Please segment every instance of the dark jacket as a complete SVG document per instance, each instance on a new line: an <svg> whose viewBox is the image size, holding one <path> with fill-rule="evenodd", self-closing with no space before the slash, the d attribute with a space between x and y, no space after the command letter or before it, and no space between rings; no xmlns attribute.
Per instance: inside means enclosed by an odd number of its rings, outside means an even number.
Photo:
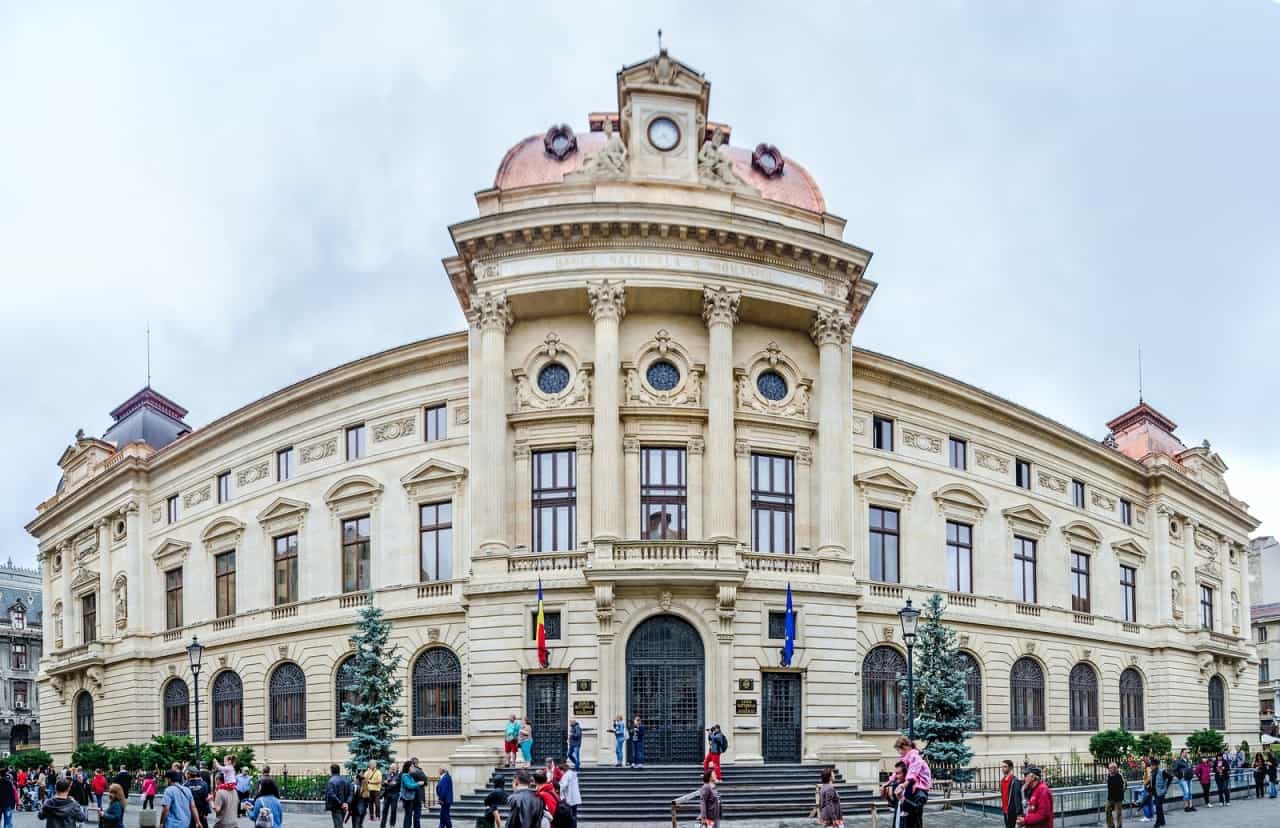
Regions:
<svg viewBox="0 0 1280 828"><path fill-rule="evenodd" d="M1023 815L1023 782L1015 775L1002 777L1001 782L1002 806L1003 812L1013 818Z"/></svg>
<svg viewBox="0 0 1280 828"><path fill-rule="evenodd" d="M515 791L508 799L509 812L507 824L507 828L541 828L541 820L545 807L542 799L531 789L526 788Z"/></svg>
<svg viewBox="0 0 1280 828"><path fill-rule="evenodd" d="M417 781L419 786L416 793L416 801L422 804L425 800L425 792L428 782L428 778L424 771L417 767L414 767L411 773L414 780Z"/></svg>
<svg viewBox="0 0 1280 828"><path fill-rule="evenodd" d="M1108 774L1107 779L1108 802L1116 803L1120 803L1124 802L1127 785L1122 774L1118 772Z"/></svg>
<svg viewBox="0 0 1280 828"><path fill-rule="evenodd" d="M88 804L89 792L87 784L80 780L78 776L73 776L70 783L69 792L69 797L74 800L83 807Z"/></svg>
<svg viewBox="0 0 1280 828"><path fill-rule="evenodd" d="M206 817L210 814L211 806L209 800L210 788L203 780L197 777L187 779L185 785L191 791L193 798L194 806L196 810L202 818Z"/></svg>
<svg viewBox="0 0 1280 828"><path fill-rule="evenodd" d="M133 783L132 775L122 770L121 772L117 773L113 780L114 784L119 784L126 795L130 794Z"/></svg>
<svg viewBox="0 0 1280 828"><path fill-rule="evenodd" d="M709 736L709 751L713 754L723 754L727 748L727 738L722 731L717 731Z"/></svg>
<svg viewBox="0 0 1280 828"><path fill-rule="evenodd" d="M574 722L570 728L569 739L569 744L572 746L580 746L582 741L583 734L582 729L579 723Z"/></svg>
<svg viewBox="0 0 1280 828"><path fill-rule="evenodd" d="M325 807L327 811L340 811L342 804L350 802L353 790L350 780L339 774L331 775L326 785L324 796Z"/></svg>
<svg viewBox="0 0 1280 828"><path fill-rule="evenodd" d="M383 780L382 791L382 798L385 800L390 800L398 798L400 787L400 773L395 771L388 771Z"/></svg>
<svg viewBox="0 0 1280 828"><path fill-rule="evenodd" d="M16 784L12 776L7 773L0 775L0 813L17 808Z"/></svg>
<svg viewBox="0 0 1280 828"><path fill-rule="evenodd" d="M630 739L634 742L643 742L647 729L646 725L640 724L642 725L632 725L630 732Z"/></svg>
<svg viewBox="0 0 1280 828"><path fill-rule="evenodd" d="M438 780L436 787L436 793L437 801L443 806L451 805L453 801L453 786L451 776L447 771Z"/></svg>
<svg viewBox="0 0 1280 828"><path fill-rule="evenodd" d="M820 824L829 826L843 821L841 803L838 791L832 783L826 783L821 786L818 801L818 820Z"/></svg>
<svg viewBox="0 0 1280 828"><path fill-rule="evenodd" d="M100 828L123 828L124 810L124 805L119 801L112 799L110 803L103 811L99 819Z"/></svg>
<svg viewBox="0 0 1280 828"><path fill-rule="evenodd" d="M1181 780L1188 780L1192 779L1192 764L1186 759L1180 757L1174 762L1173 769L1173 774L1176 779Z"/></svg>
<svg viewBox="0 0 1280 828"><path fill-rule="evenodd" d="M38 818L45 821L47 828L75 828L77 823L86 821L87 817L79 803L69 797L64 799L54 797L45 802L38 814Z"/></svg>

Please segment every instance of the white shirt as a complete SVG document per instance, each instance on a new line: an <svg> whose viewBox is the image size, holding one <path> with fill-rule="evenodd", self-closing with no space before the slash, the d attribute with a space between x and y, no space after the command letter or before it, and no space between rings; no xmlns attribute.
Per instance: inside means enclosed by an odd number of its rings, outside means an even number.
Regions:
<svg viewBox="0 0 1280 828"><path fill-rule="evenodd" d="M580 805L582 801L580 793L577 775L573 769L566 770L560 781L561 796L566 805L573 806Z"/></svg>

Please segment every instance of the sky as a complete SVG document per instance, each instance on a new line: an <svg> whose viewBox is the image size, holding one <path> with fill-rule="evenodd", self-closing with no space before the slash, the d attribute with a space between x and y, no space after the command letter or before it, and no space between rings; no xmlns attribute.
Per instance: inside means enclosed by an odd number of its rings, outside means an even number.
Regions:
<svg viewBox="0 0 1280 828"><path fill-rule="evenodd" d="M659 27L667 48L712 80L711 119L732 124L735 144L773 143L817 178L831 211L847 219L846 240L875 252L867 275L881 285L855 334L855 344L915 362L1009 398L1100 440L1105 422L1137 402L1137 348L1143 353L1145 399L1175 421L1188 446L1208 437L1230 467L1226 480L1272 534L1280 534L1280 287L1274 272L1280 257L1280 1L1197 2L860 2L596 3L566 7L527 3L0 3L0 383L9 398L0 419L0 558L31 565L36 547L23 528L60 477L55 462L78 428L101 435L111 410L146 382L145 326L151 325L152 386L187 407L196 427L283 386L362 355L466 326L439 261L452 253L447 225L475 216L474 192L488 187L507 147L558 122L585 131L588 111L614 109L616 69L654 54Z"/></svg>

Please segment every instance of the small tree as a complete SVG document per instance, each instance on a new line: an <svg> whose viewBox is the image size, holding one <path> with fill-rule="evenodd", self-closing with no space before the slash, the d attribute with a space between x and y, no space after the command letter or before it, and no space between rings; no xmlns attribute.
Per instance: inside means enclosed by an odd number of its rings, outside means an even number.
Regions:
<svg viewBox="0 0 1280 828"><path fill-rule="evenodd" d="M385 621L381 610L375 606L370 591L369 602L360 609L356 634L350 638L356 650L351 669L355 701L343 703L340 715L351 731L347 767L352 770L365 767L370 759L377 761L380 767L385 767L394 759L391 748L394 730L400 723L402 716L398 703L403 689L398 676L402 658L395 646L387 646L392 623Z"/></svg>
<svg viewBox="0 0 1280 828"><path fill-rule="evenodd" d="M146 746L143 763L145 769L159 768L166 771L175 762L186 762L194 760L195 747L192 737L172 734L161 734L153 737L150 743Z"/></svg>
<svg viewBox="0 0 1280 828"><path fill-rule="evenodd" d="M131 771L142 770L146 769L147 751L148 746L144 743L130 743L120 748L114 748L110 750L110 769L115 770L123 766Z"/></svg>
<svg viewBox="0 0 1280 828"><path fill-rule="evenodd" d="M12 754L7 760L8 764L15 770L34 770L39 768L51 766L53 762L52 756L44 750L36 748L29 748Z"/></svg>
<svg viewBox="0 0 1280 828"><path fill-rule="evenodd" d="M88 742L78 746L71 756L71 764L82 766L90 772L97 769L106 770L109 766L111 757L109 748L104 745L94 742Z"/></svg>
<svg viewBox="0 0 1280 828"><path fill-rule="evenodd" d="M1107 762L1120 759L1133 753L1136 749L1136 741L1131 733L1123 729L1101 731L1090 737L1089 746L1090 752L1097 762Z"/></svg>
<svg viewBox="0 0 1280 828"><path fill-rule="evenodd" d="M958 769L968 764L974 754L966 744L977 725L966 691L967 668L960 658L955 630L942 624L944 609L942 596L934 592L923 608L923 621L918 627L915 647L917 667L914 677L915 702L913 706L915 736L927 743L922 753L931 764ZM953 778L961 782L966 774L953 772ZM904 676L900 682L901 690L907 690Z"/></svg>
<svg viewBox="0 0 1280 828"><path fill-rule="evenodd" d="M1220 754L1226 747L1226 743L1221 733L1211 728L1208 728L1191 733L1187 738L1186 745L1193 755L1207 756Z"/></svg>
<svg viewBox="0 0 1280 828"><path fill-rule="evenodd" d="M1136 752L1141 756L1146 757L1150 756L1163 757L1170 755L1172 748L1172 741L1167 735L1157 732L1138 735L1136 742Z"/></svg>

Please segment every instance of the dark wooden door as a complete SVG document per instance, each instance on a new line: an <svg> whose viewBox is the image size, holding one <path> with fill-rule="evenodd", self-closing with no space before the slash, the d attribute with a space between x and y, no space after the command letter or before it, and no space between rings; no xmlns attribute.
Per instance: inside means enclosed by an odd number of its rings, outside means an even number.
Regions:
<svg viewBox="0 0 1280 828"><path fill-rule="evenodd" d="M568 703L567 676L563 674L532 674L527 677L527 707L533 732L533 743L531 755L533 765L541 766L549 755L559 761L566 757L567 749Z"/></svg>
<svg viewBox="0 0 1280 828"><path fill-rule="evenodd" d="M762 717L763 755L765 763L800 763L802 751L802 729L801 678L799 674L766 672L763 676L763 706Z"/></svg>

